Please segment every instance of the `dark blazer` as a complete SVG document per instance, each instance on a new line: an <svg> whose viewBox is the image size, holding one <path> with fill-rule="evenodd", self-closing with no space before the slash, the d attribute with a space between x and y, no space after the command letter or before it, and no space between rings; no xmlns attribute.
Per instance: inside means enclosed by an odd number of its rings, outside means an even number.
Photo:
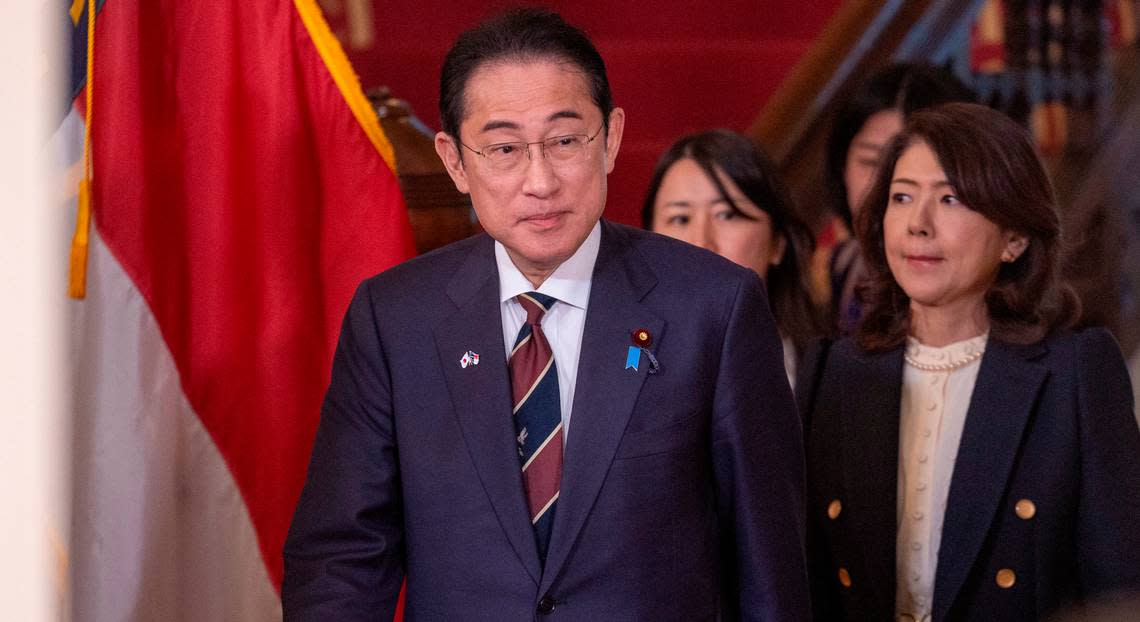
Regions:
<svg viewBox="0 0 1140 622"><path fill-rule="evenodd" d="M1036 621L1063 607L1140 586L1140 443L1128 376L1117 344L1103 328L1074 333L1062 333L1030 346L1016 346L991 338L981 362L951 480L935 580L933 620ZM901 384L904 361L902 348L881 354L868 354L846 339L832 347L810 413L808 440L809 500L809 545L814 611L819 620L891 620L894 614L896 587L897 481ZM841 504L838 515L833 519L828 510L834 500Z"/></svg>
<svg viewBox="0 0 1140 622"><path fill-rule="evenodd" d="M285 547L284 608L286 620L390 620L402 578L407 578L406 620L704 620L723 619L806 620L810 614L804 542L804 492L801 430L783 368L780 344L759 277L708 252L657 235L603 222L601 245L592 281L557 512L545 567L540 563L525 503L512 421L492 239L482 234L406 263L364 282L347 312L305 486ZM632 330L649 329L659 372L643 357L637 370L624 368ZM481 364L460 367L459 359L469 350L481 354Z"/></svg>

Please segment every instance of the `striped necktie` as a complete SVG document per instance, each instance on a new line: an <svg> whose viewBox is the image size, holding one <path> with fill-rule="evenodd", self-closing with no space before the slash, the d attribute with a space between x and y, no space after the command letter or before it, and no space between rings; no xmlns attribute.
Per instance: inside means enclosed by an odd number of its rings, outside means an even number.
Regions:
<svg viewBox="0 0 1140 622"><path fill-rule="evenodd" d="M558 381L553 353L540 325L541 319L557 300L532 291L515 297L527 314L509 358L515 428L524 486L540 559L545 560L559 492L563 458L562 425Z"/></svg>

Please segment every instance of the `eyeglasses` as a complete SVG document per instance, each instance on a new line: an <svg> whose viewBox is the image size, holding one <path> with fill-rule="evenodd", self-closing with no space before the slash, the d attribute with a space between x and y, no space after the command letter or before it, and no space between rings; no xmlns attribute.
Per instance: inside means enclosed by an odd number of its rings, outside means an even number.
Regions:
<svg viewBox="0 0 1140 622"><path fill-rule="evenodd" d="M554 166L567 165L587 160L589 152L588 147L600 134L604 127L604 123L592 136L577 134L557 136L534 142L506 142L487 145L478 150L468 146L457 139L460 145L483 157L488 166L495 172L504 173L517 171L532 158L529 146L540 145L543 156Z"/></svg>

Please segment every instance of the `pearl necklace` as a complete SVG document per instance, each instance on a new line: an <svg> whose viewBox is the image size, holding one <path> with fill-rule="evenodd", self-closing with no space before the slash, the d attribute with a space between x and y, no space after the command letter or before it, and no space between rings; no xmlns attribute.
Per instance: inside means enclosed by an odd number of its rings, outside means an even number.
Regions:
<svg viewBox="0 0 1140 622"><path fill-rule="evenodd" d="M984 348L971 353L960 360L948 363L934 364L921 363L910 355L910 353L905 353L904 356L906 363L922 371L933 372L950 372L964 367L980 359L984 353Z"/></svg>

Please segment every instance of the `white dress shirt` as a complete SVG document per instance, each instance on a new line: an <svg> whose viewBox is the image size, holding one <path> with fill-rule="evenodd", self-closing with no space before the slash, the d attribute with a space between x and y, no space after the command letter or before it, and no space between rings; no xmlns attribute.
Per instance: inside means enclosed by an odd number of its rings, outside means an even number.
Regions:
<svg viewBox="0 0 1140 622"><path fill-rule="evenodd" d="M968 409L988 336L985 334L938 348L923 345L911 337L907 341L900 410L896 560L897 575L896 616L901 620L929 621L930 617L942 530L951 479Z"/></svg>
<svg viewBox="0 0 1140 622"><path fill-rule="evenodd" d="M596 223L590 233L574 254L564 262L536 289L512 262L504 246L496 240L494 247L499 277L501 310L505 355L508 359L520 330L526 319L526 312L514 297L533 290L559 300L542 318L541 325L553 353L558 378L563 440L564 445L568 434L583 333L594 268L600 246L600 223Z"/></svg>

